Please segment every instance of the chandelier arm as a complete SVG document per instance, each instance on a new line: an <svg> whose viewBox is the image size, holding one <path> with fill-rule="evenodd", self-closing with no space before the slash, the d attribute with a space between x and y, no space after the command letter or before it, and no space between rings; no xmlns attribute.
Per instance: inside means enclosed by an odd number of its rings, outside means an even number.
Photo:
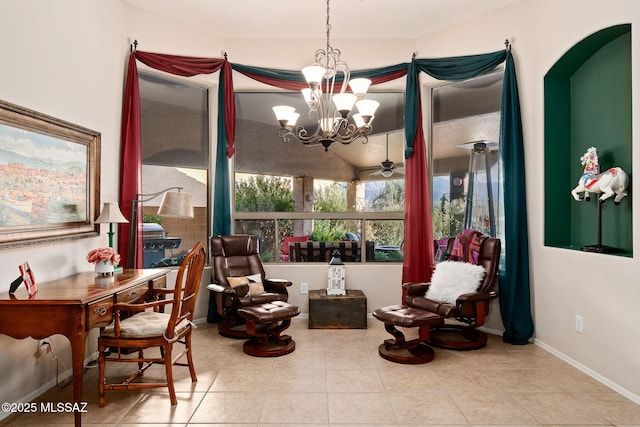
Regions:
<svg viewBox="0 0 640 427"><path fill-rule="evenodd" d="M321 131L320 127L317 127L314 133L308 136L307 137L308 132L303 126L299 126L294 129L290 128L282 128L278 129L277 134L287 142L297 141L305 144L309 144L318 141L322 139Z"/></svg>
<svg viewBox="0 0 640 427"><path fill-rule="evenodd" d="M345 93L349 82L350 80L350 71L346 63L342 62L343 67L342 68L342 72L343 70L344 77L341 88L341 93Z"/></svg>
<svg viewBox="0 0 640 427"><path fill-rule="evenodd" d="M353 124L348 124L344 123L335 127L333 132L327 136L324 136L319 127L312 135L307 136L307 131L301 126L296 127L295 129L283 128L278 129L277 134L287 142L292 142L294 141L301 142L306 145L317 145L329 139L333 142L338 142L345 145L349 144L362 137L362 143L365 144L368 142L368 136L372 131L372 127L368 125L358 128ZM345 129L343 133L337 132L341 129Z"/></svg>

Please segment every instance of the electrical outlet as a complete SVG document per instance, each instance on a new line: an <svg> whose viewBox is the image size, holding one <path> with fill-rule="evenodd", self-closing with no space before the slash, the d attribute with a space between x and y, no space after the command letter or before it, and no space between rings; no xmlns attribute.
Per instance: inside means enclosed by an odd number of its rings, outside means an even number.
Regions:
<svg viewBox="0 0 640 427"><path fill-rule="evenodd" d="M308 283L306 282L301 282L300 287L300 293L304 295L307 294L308 294Z"/></svg>
<svg viewBox="0 0 640 427"><path fill-rule="evenodd" d="M50 344L45 340L40 340L38 344L38 347L34 355L36 359L40 358L40 356L44 353L48 353L50 350Z"/></svg>
<svg viewBox="0 0 640 427"><path fill-rule="evenodd" d="M583 333L583 317L580 315L576 315L575 318L575 326L576 332L581 333Z"/></svg>

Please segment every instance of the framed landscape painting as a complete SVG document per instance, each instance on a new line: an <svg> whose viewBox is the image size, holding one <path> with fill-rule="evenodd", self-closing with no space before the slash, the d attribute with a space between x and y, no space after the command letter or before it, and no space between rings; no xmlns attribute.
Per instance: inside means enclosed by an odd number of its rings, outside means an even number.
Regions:
<svg viewBox="0 0 640 427"><path fill-rule="evenodd" d="M4 248L96 236L98 232L98 225L94 223L99 203L100 133L15 105L0 100L0 249Z"/></svg>

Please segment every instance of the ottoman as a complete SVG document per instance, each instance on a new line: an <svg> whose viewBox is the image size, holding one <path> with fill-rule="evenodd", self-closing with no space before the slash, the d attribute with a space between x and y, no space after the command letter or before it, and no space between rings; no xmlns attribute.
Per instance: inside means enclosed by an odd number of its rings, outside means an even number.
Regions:
<svg viewBox="0 0 640 427"><path fill-rule="evenodd" d="M383 344L380 345L378 350L381 357L392 362L407 364L418 364L427 363L433 360L434 356L434 350L425 343L429 338L430 327L444 323L444 319L440 316L434 313L401 305L394 305L377 309L373 312L373 316L384 323L386 331L390 333L394 338L385 340ZM419 337L412 340L407 341L403 333L397 329L398 326L410 328L415 327L419 327Z"/></svg>
<svg viewBox="0 0 640 427"><path fill-rule="evenodd" d="M273 357L288 354L294 351L295 347L295 343L290 336L280 334L290 326L291 319L300 313L299 307L282 301L274 301L274 302L242 308L237 311L238 315L246 319L246 329L251 338L243 344L243 349L246 354L259 357Z"/></svg>

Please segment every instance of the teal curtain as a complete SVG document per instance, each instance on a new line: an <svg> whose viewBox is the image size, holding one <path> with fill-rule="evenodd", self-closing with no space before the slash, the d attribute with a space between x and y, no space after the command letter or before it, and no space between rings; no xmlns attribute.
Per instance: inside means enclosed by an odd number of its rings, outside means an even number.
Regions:
<svg viewBox="0 0 640 427"><path fill-rule="evenodd" d="M219 77L217 134L216 157L216 163L214 181L212 223L212 235L231 235L231 192L229 175L228 138L225 118L228 113L229 105L225 105L225 73L230 73L231 69L222 69ZM235 103L233 103L233 114L235 119Z"/></svg>
<svg viewBox="0 0 640 427"><path fill-rule="evenodd" d="M505 329L503 341L514 344L526 344L533 334L533 322L530 310L530 292L528 234L523 136L515 65L510 49L507 53L501 101L500 152L504 177L505 235L504 263L501 263L500 274L500 293L499 298L502 318Z"/></svg>
<svg viewBox="0 0 640 427"><path fill-rule="evenodd" d="M409 65L407 76L405 119L405 130L407 141L405 157L410 158L418 147L414 147L414 141L420 141L418 133L421 125L419 112L420 102L419 73L424 72L437 79L453 81L469 79L494 70L497 66L506 61L501 104L500 145L500 160L503 168L504 184L505 223L504 258L501 263L499 293L499 299L502 319L505 329L503 341L514 344L526 344L533 334L533 322L531 318L528 242L528 231L526 211L526 195L524 167L524 150L519 101L514 60L509 47L508 49L485 54L434 59L416 59Z"/></svg>

